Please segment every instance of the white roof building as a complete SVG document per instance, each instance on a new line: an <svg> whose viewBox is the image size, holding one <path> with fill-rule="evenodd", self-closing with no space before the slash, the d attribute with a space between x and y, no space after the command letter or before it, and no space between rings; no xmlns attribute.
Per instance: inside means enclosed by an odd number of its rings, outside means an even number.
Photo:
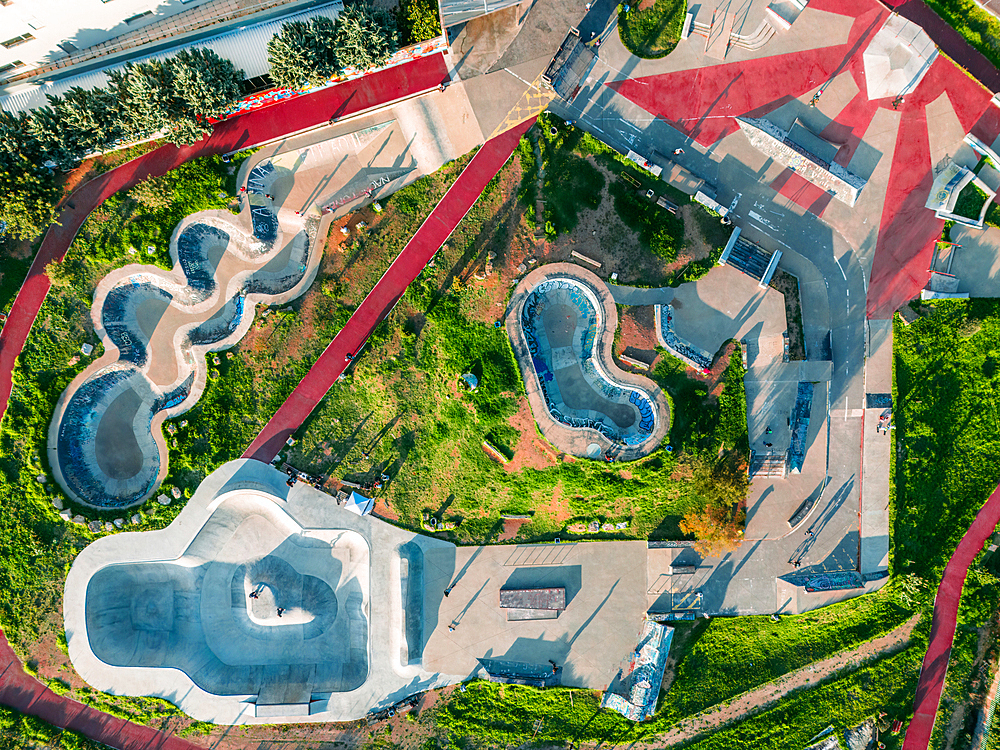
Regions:
<svg viewBox="0 0 1000 750"><path fill-rule="evenodd" d="M28 2L11 0L0 5L0 77L63 58L74 51L102 43L114 37L205 3L209 0L113 0L32 0Z"/></svg>
<svg viewBox="0 0 1000 750"><path fill-rule="evenodd" d="M76 12L76 2L82 8L155 8L155 14L139 19L131 23L162 22L161 11L176 12L200 3L206 11L224 4L232 4L230 0L169 0L156 7L147 0L77 0L33 0L31 6L12 0L9 6L0 8L0 35L12 40L21 35L48 31L49 35L17 43L9 48L0 43L0 109L15 112L30 110L47 104L46 95L61 95L74 86L89 89L107 85L108 79L104 71L123 68L126 63L168 58L184 48L202 47L211 49L222 57L230 60L249 78L268 74L267 43L286 21L304 20L321 15L336 18L343 6L342 0L319 4L315 2L270 4L271 13L257 13L248 23L244 16L200 29L192 33L183 33L182 17L177 17L177 33L159 32L159 41L143 45L131 44L118 51L68 67L63 67L25 81L13 81L4 86L3 66L16 59L25 64L16 70L8 70L7 76L18 75L28 69L29 63L37 67L50 64L68 56L58 48L57 36L61 40L64 34L81 41L76 46L100 44L131 29L127 22L129 15L115 23L110 16L103 39L91 34L96 22L83 11L84 22ZM17 7L31 7L36 14L40 14L42 5L72 8L73 23L44 25L39 21L40 29L21 31L25 25L20 20L8 27L5 13ZM54 19L58 14L50 10L45 17Z"/></svg>

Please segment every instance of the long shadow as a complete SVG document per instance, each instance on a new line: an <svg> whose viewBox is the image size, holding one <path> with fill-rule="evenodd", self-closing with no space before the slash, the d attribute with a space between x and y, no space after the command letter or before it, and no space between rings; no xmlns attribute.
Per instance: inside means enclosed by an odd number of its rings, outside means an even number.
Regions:
<svg viewBox="0 0 1000 750"><path fill-rule="evenodd" d="M619 578L611 587L608 593L598 606L597 606L592 614L588 617L569 641L569 645L572 646L578 638L595 618L600 611L610 598L614 591L620 581Z"/></svg>
<svg viewBox="0 0 1000 750"><path fill-rule="evenodd" d="M449 585L449 588L453 587L459 583L469 568L475 560L482 552L484 548L483 546L478 546L476 550L462 568L451 581Z"/></svg>
<svg viewBox="0 0 1000 750"><path fill-rule="evenodd" d="M712 103L708 107L689 132L689 136L692 140L696 139L704 123L711 113L720 102L728 96L730 88L740 80L744 74L741 70L737 75L733 77ZM683 126L680 128L683 133Z"/></svg>
<svg viewBox="0 0 1000 750"><path fill-rule="evenodd" d="M465 606L452 621L452 624L457 627L461 622L465 615L482 592L484 590L491 579L487 578L483 583L479 590L471 597Z"/></svg>

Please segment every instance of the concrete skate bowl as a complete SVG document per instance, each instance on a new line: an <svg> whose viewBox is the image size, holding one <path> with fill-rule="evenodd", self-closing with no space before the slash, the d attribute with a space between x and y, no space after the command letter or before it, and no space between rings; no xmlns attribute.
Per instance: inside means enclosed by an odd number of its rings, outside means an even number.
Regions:
<svg viewBox="0 0 1000 750"><path fill-rule="evenodd" d="M183 671L197 687L216 695L258 695L258 704L305 704L316 694L347 692L361 686L367 678L369 662L367 608L368 565L367 544L355 531L336 531L326 539L291 531L282 520L240 513L233 507L214 513L183 556L174 561L113 563L97 570L88 580L84 610L87 638L91 652L107 666L151 669L129 680L130 693L157 694L155 673L172 669ZM212 547L218 551L216 559L201 559L201 553ZM265 554L239 559L257 552L268 547ZM150 675L144 688L143 674Z"/></svg>
<svg viewBox="0 0 1000 750"><path fill-rule="evenodd" d="M514 295L508 327L529 393L529 400L542 431L558 447L577 456L599 458L610 453L622 458L636 458L653 450L663 437L669 424L669 411L661 392L650 380L619 370L610 357L617 317L606 286L596 276L569 264L554 264L567 270L540 267L522 281ZM549 420L563 429L546 430Z"/></svg>
<svg viewBox="0 0 1000 750"><path fill-rule="evenodd" d="M286 302L306 289L319 259L312 249L320 219L306 220L298 231L282 235L272 211L273 229L253 216L253 233L245 231L233 215L214 210L186 218L176 229L169 248L175 264L171 272L147 266L128 266L110 274L98 284L92 311L95 327L107 353L73 381L59 401L49 432L50 461L60 484L74 500L100 508L122 508L141 502L153 493L166 472L166 445L158 429L163 419L181 414L196 403L207 381L206 353L228 348L240 340L253 322L254 304Z"/></svg>

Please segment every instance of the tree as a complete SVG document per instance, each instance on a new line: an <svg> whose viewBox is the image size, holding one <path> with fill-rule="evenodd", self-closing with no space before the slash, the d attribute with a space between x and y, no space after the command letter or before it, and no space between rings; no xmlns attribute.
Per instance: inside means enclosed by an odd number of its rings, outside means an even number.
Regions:
<svg viewBox="0 0 1000 750"><path fill-rule="evenodd" d="M322 85L338 72L335 51L335 22L327 17L317 16L307 22L295 21L283 24L279 33L275 34L268 43L268 58L271 78L278 87L296 89Z"/></svg>
<svg viewBox="0 0 1000 750"><path fill-rule="evenodd" d="M703 509L688 512L679 523L680 530L695 537L694 549L704 557L720 556L737 548L742 543L745 521L745 510L739 507L729 508L713 504L707 504Z"/></svg>
<svg viewBox="0 0 1000 750"><path fill-rule="evenodd" d="M74 86L61 97L49 97L50 102L57 115L64 130L73 134L81 157L93 152L106 150L122 140L126 136L121 123L122 113L121 103L112 91L100 87L89 90Z"/></svg>
<svg viewBox="0 0 1000 750"><path fill-rule="evenodd" d="M397 11L397 23L401 36L401 44L410 45L429 40L442 34L437 0L402 0Z"/></svg>
<svg viewBox="0 0 1000 750"><path fill-rule="evenodd" d="M338 69L353 68L361 70L384 64L398 48L398 37L395 20L390 12L378 8L364 1L350 4L339 14L336 23L335 52Z"/></svg>
<svg viewBox="0 0 1000 750"><path fill-rule="evenodd" d="M5 232L16 239L31 240L43 233L49 225L56 222L57 214L55 208L60 192L50 172L43 167L21 160L0 171L0 184L4 184L4 197L0 204L0 220L5 226Z"/></svg>
<svg viewBox="0 0 1000 750"><path fill-rule="evenodd" d="M122 119L125 135L128 140L140 140L166 128L169 122L169 100L172 90L170 69L158 59L140 63L128 63L124 69L114 70L107 73L111 83L110 89L121 103Z"/></svg>
<svg viewBox="0 0 1000 750"><path fill-rule="evenodd" d="M695 492L705 500L703 508L688 512L678 525L684 533L696 536L695 549L704 556L717 556L733 550L742 543L746 517L745 502L750 484L745 461L741 453L732 449L715 460L703 458L697 461L693 467L692 486Z"/></svg>
<svg viewBox="0 0 1000 750"><path fill-rule="evenodd" d="M280 32L272 37L268 44L268 56L271 78L280 87L298 89L322 85L346 68L366 69L384 64L398 47L398 36L394 17L390 12L376 8L367 2L355 2L345 7L334 22L326 17L316 17L306 22L297 21L283 24Z"/></svg>
<svg viewBox="0 0 1000 750"><path fill-rule="evenodd" d="M188 119L204 123L208 118L220 118L241 98L240 83L243 78L243 72L235 68L232 62L221 57L210 49L196 48L189 50L183 50L169 60L170 65L172 96L169 118L175 122Z"/></svg>

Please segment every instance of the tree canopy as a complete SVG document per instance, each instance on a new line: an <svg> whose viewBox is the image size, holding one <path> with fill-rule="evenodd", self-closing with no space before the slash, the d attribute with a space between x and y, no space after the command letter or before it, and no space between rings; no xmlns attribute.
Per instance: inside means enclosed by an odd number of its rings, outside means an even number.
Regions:
<svg viewBox="0 0 1000 750"><path fill-rule="evenodd" d="M401 37L401 44L406 45L414 44L432 39L442 33L437 0L402 0L397 11L397 23Z"/></svg>
<svg viewBox="0 0 1000 750"><path fill-rule="evenodd" d="M169 59L127 64L124 69L108 73L110 87L87 90L75 86L62 97L48 96L49 103L28 113L12 114L0 111L0 179L4 185L5 197L0 213L7 234L18 239L33 239L55 220L55 203L60 195L53 172L46 167L67 169L90 153L109 149L124 141L141 140L164 130L169 141L180 144L191 144L210 132L209 118L219 118L239 100L242 71L209 49L184 50Z"/></svg>
<svg viewBox="0 0 1000 750"><path fill-rule="evenodd" d="M316 17L306 22L298 21L285 23L268 43L268 56L271 77L275 84L283 88L300 89L321 85L346 68L365 69L383 64L398 49L398 36L395 19L390 12L376 8L368 2L361 1L347 5L334 21L326 17Z"/></svg>
<svg viewBox="0 0 1000 750"><path fill-rule="evenodd" d="M0 202L0 221L5 225L4 232L14 238L21 240L30 240L40 235L56 218L55 204L58 199L59 192L48 170L43 167L37 167L25 161L18 161L0 169L0 184L4 184L4 200Z"/></svg>

